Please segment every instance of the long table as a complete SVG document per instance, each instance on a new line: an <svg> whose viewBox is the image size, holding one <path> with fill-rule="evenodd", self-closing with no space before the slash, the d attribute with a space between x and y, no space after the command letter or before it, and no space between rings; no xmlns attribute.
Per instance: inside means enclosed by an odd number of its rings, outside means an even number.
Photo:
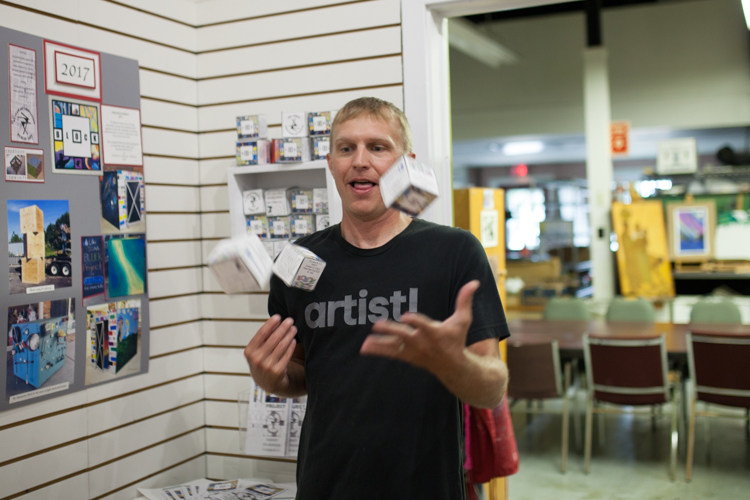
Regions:
<svg viewBox="0 0 750 500"><path fill-rule="evenodd" d="M686 335L687 331L700 332L720 332L729 335L750 335L750 325L711 325L689 324L607 322L602 320L584 321L513 319L508 322L511 335L509 343L532 344L556 339L562 357L569 358L581 358L583 353L583 337L586 333L602 335L648 336L666 334L666 346L670 359L679 363L685 363L687 350Z"/></svg>

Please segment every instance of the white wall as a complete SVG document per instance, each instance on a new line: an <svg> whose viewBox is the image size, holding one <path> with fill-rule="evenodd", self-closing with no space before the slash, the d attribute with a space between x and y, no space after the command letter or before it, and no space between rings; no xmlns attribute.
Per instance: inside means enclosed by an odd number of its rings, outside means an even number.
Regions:
<svg viewBox="0 0 750 500"><path fill-rule="evenodd" d="M603 13L603 42L608 51L612 115L613 120L630 119L632 127L704 128L750 124L750 46L740 0L687 0L674 2L606 9ZM519 63L493 70L455 51L451 51L451 89L454 140L530 134L562 134L583 132L583 50L585 46L585 19L582 12L551 16L495 22L486 27L493 37L519 55Z"/></svg>
<svg viewBox="0 0 750 500"><path fill-rule="evenodd" d="M280 137L280 115L283 110L308 111L338 109L351 99L362 96L377 96L403 107L400 1L336 2L318 0L313 3L320 9L287 12L312 3L290 0L271 2L239 2L232 0L217 0L197 4L199 19L213 22L240 19L234 22L198 28L198 125L200 132L200 155L201 201L204 259L218 239L230 236L226 175L226 168L235 164L235 116L247 114L266 114L271 137ZM267 294L250 294L231 297L221 294L208 269L204 268L204 292L202 296L205 382L207 473L212 478L267 476L277 480L294 481L295 464L255 460L239 454L237 394L247 388L249 377L242 350L267 316ZM257 12L270 17L243 19Z"/></svg>
<svg viewBox="0 0 750 500"><path fill-rule="evenodd" d="M239 454L237 394L246 388L250 376L241 351L267 315L265 293L230 297L220 294L203 261L217 240L230 235L225 168L234 164L235 116L242 114L267 114L272 138L279 136L281 110L335 110L351 99L365 95L378 96L403 107L400 0L281 0L213 0L198 2L183 0L25 0L0 3L0 25L74 45L139 60L146 184L148 253L151 306L150 373L0 414L0 499L131 499L137 496L136 487L173 484L199 477L226 478L259 475L287 481L294 479L295 463L253 460Z"/></svg>

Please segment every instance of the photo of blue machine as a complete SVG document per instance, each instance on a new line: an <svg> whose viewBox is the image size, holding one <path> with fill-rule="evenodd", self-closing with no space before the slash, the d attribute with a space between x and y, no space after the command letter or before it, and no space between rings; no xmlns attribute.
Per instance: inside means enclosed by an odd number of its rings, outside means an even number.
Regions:
<svg viewBox="0 0 750 500"><path fill-rule="evenodd" d="M68 316L52 318L29 322L18 323L11 326L11 333L13 368L14 375L37 388L41 386L56 372L64 365L65 361L68 320Z"/></svg>

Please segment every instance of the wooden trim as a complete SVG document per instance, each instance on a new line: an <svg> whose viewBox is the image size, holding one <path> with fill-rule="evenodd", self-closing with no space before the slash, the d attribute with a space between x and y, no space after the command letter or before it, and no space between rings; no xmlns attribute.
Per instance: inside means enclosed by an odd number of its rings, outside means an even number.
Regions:
<svg viewBox="0 0 750 500"><path fill-rule="evenodd" d="M142 124L142 128L146 128L150 129L170 131L182 133L187 133L197 135L200 133L197 131L185 129L179 129L168 127L159 126L146 124Z"/></svg>
<svg viewBox="0 0 750 500"><path fill-rule="evenodd" d="M174 104L197 109L200 107L196 104L189 104L182 102L175 101L148 96L141 95L140 98L143 100L149 100L157 102L161 102L170 104ZM169 76L176 76L178 75L173 75L169 74ZM140 69L145 69L144 67ZM152 71L151 69L147 71Z"/></svg>
<svg viewBox="0 0 750 500"><path fill-rule="evenodd" d="M198 105L203 108L233 104L238 104L290 98L332 94L333 93L367 90L383 88L399 87L403 87L403 82L396 83L372 86L356 87L306 93L282 95L252 99ZM232 156L227 157L201 158L202 159L232 158Z"/></svg>
<svg viewBox="0 0 750 500"><path fill-rule="evenodd" d="M210 375L231 376L232 376L252 377L250 373L246 373L224 372L215 372L207 371L203 374Z"/></svg>
<svg viewBox="0 0 750 500"><path fill-rule="evenodd" d="M191 320L165 325L163 325L155 327L151 327L150 330L151 331L179 326L185 325L197 322L204 321L201 319L194 319L196 320Z"/></svg>
<svg viewBox="0 0 750 500"><path fill-rule="evenodd" d="M199 291L201 292L195 292L184 294L173 295L169 296L157 297L149 297L149 302L153 302L178 298L193 296L197 296L202 294L206 292Z"/></svg>
<svg viewBox="0 0 750 500"><path fill-rule="evenodd" d="M171 155L167 155L151 153L145 153L144 151L143 155L144 157L165 158L169 159L186 160L199 160L202 158L198 157L177 156Z"/></svg>
<svg viewBox="0 0 750 500"><path fill-rule="evenodd" d="M152 444L137 450L125 454L118 457L89 468L86 470L89 472L129 457L155 447L195 432L204 429L205 425L201 426L182 433L161 441Z"/></svg>
<svg viewBox="0 0 750 500"><path fill-rule="evenodd" d="M223 21L194 26L197 28L201 28L215 26L251 20L272 17L296 13L323 9L358 3L362 3L368 1L375 1L373 0L352 0L354 1L344 2L337 4L313 7L302 9L287 11L264 15L233 20Z"/></svg>
<svg viewBox="0 0 750 500"><path fill-rule="evenodd" d="M168 268L152 268L154 269L149 268L147 272L158 272L178 270L195 269L203 268L208 266L201 264L197 265L191 266L184 266ZM159 244L158 242L154 242L154 244ZM197 240L189 240L192 241L199 241Z"/></svg>
<svg viewBox="0 0 750 500"><path fill-rule="evenodd" d="M312 39L330 36L334 36L353 33L376 30L393 27L400 27L402 23L396 23L394 24L390 24L349 30L345 30L314 35L309 35L300 37L296 37L265 42L227 47L226 48L214 49L198 52L195 54L200 55L218 52L248 48L261 46L265 46L294 41L299 41ZM212 77L208 78L201 78L200 80L206 79L221 78L219 77ZM364 0L367 1L374 1L372 0Z"/></svg>
<svg viewBox="0 0 750 500"><path fill-rule="evenodd" d="M148 186L170 187L185 188L198 188L203 187L199 184L176 184L168 183L150 182L146 182L145 185ZM199 161L197 160L188 160L191 161Z"/></svg>
<svg viewBox="0 0 750 500"><path fill-rule="evenodd" d="M148 71L169 76L180 78L191 81L196 82L199 80L194 77L189 77L169 72L159 69L141 66L139 66L139 69Z"/></svg>
<svg viewBox="0 0 750 500"><path fill-rule="evenodd" d="M194 212L184 211L167 212L161 211L153 211L147 212L147 215L200 215L201 213L199 210ZM185 187L194 189L200 186L183 186Z"/></svg>

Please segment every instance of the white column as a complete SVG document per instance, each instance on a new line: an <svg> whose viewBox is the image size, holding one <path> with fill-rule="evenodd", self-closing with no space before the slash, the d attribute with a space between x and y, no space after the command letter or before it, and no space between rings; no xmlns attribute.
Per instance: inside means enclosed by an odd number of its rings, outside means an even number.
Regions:
<svg viewBox="0 0 750 500"><path fill-rule="evenodd" d="M593 273L594 299L598 301L609 301L614 295L614 273L613 258L610 248L612 186L613 180L613 165L611 155L609 129L611 117L607 59L607 50L600 47L584 49L584 105L587 161L586 166L590 208L591 240L590 251Z"/></svg>

